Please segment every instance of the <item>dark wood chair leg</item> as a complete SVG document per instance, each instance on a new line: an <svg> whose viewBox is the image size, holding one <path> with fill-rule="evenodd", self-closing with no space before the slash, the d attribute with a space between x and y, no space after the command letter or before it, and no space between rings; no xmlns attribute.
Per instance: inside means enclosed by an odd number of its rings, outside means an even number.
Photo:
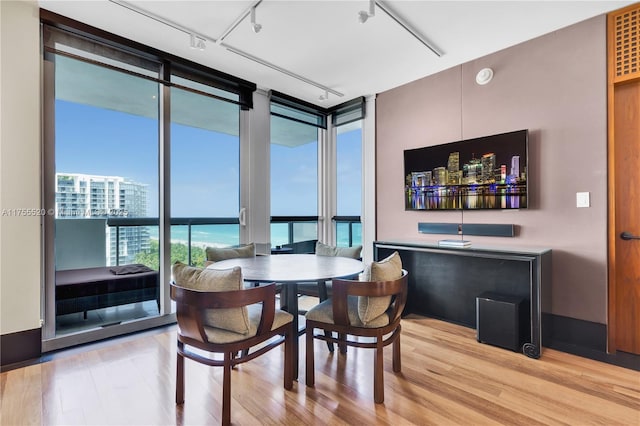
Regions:
<svg viewBox="0 0 640 426"><path fill-rule="evenodd" d="M184 357L178 353L177 356L176 382L176 404L184 404ZM183 350L185 345L181 342L178 342L178 349Z"/></svg>
<svg viewBox="0 0 640 426"><path fill-rule="evenodd" d="M228 352L224 354L223 377L223 387L222 410L222 425L225 426L230 425L231 421L231 362L233 354Z"/></svg>
<svg viewBox="0 0 640 426"><path fill-rule="evenodd" d="M293 363L299 361L296 359L294 359L293 350L294 341L294 337L298 337L293 333L293 326L290 330L285 337L284 349L285 353L284 362L284 388L287 390L291 390L293 386L293 376L294 372Z"/></svg>
<svg viewBox="0 0 640 426"><path fill-rule="evenodd" d="M343 354L346 354L347 352L347 347L346 343L338 343L339 352ZM338 339L341 341L345 341L346 339L346 335L342 333L338 333Z"/></svg>
<svg viewBox="0 0 640 426"><path fill-rule="evenodd" d="M392 360L393 371L397 373L401 371L401 354L400 335L399 330L400 332L400 325L398 328L398 333L393 343L393 348L392 346L393 354L393 362Z"/></svg>
<svg viewBox="0 0 640 426"><path fill-rule="evenodd" d="M328 341L326 342L327 344L328 349L332 354L334 351L334 346L333 342ZM325 336L330 337L332 337L332 332L331 332L328 330L324 330L324 332Z"/></svg>
<svg viewBox="0 0 640 426"><path fill-rule="evenodd" d="M313 387L315 382L314 363L314 329L307 324L305 335L306 341L306 385L309 387Z"/></svg>
<svg viewBox="0 0 640 426"><path fill-rule="evenodd" d="M384 403L384 397L383 360L383 353L382 338L378 336L374 357L374 403Z"/></svg>

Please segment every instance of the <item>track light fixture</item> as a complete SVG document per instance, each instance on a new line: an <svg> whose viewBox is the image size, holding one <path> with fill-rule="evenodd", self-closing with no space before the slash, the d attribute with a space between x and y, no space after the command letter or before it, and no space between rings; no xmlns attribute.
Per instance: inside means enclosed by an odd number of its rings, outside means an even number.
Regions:
<svg viewBox="0 0 640 426"><path fill-rule="evenodd" d="M358 14L358 19L360 23L364 23L369 19L367 18L374 17L375 15L375 0L369 0L369 10L368 12L363 10L359 11Z"/></svg>
<svg viewBox="0 0 640 426"><path fill-rule="evenodd" d="M205 39L194 34L190 34L190 47L197 50L204 51L206 47L206 41Z"/></svg>
<svg viewBox="0 0 640 426"><path fill-rule="evenodd" d="M256 23L256 19L255 15L256 11L256 6L255 6L251 8L251 25L253 32L257 34L261 31L263 25Z"/></svg>

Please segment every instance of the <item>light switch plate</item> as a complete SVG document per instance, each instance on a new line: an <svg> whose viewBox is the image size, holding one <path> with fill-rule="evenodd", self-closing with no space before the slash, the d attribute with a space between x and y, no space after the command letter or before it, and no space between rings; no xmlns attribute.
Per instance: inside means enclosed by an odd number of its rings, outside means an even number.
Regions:
<svg viewBox="0 0 640 426"><path fill-rule="evenodd" d="M590 207L590 193L588 192L577 192L576 195L576 207L579 208L583 208Z"/></svg>

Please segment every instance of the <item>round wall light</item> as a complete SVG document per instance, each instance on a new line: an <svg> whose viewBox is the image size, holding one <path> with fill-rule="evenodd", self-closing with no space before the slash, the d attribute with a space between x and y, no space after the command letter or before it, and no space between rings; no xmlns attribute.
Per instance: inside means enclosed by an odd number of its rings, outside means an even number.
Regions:
<svg viewBox="0 0 640 426"><path fill-rule="evenodd" d="M484 68L477 73L476 78L476 83L480 85L485 85L489 83L492 79L494 74L492 69L490 68Z"/></svg>

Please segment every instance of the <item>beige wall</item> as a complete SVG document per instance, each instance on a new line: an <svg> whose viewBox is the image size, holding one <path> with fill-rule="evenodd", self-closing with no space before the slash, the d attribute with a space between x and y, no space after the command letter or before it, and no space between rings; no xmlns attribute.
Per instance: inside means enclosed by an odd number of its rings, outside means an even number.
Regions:
<svg viewBox="0 0 640 426"><path fill-rule="evenodd" d="M469 237L475 243L502 245L548 247L553 249L553 274L552 310L554 314L606 324L607 255L606 236L607 227L606 160L606 18L601 16L380 94L377 99L377 239L385 240L435 241L443 236L417 233L418 222L460 222L460 212L413 212L404 210L403 189L403 150L527 128L530 132L529 164L530 188L530 209L516 211L469 211L464 213L464 223L511 223L519 226L519 235L515 238ZM484 87L475 84L475 74L484 67L491 67L495 73L494 80ZM591 208L576 208L576 192L588 191L591 195Z"/></svg>
<svg viewBox="0 0 640 426"><path fill-rule="evenodd" d="M0 209L3 213L0 217L0 334L40 328L41 284L41 269L40 216L9 215L13 209L40 209L40 84L39 11L35 1L6 1L0 3Z"/></svg>

